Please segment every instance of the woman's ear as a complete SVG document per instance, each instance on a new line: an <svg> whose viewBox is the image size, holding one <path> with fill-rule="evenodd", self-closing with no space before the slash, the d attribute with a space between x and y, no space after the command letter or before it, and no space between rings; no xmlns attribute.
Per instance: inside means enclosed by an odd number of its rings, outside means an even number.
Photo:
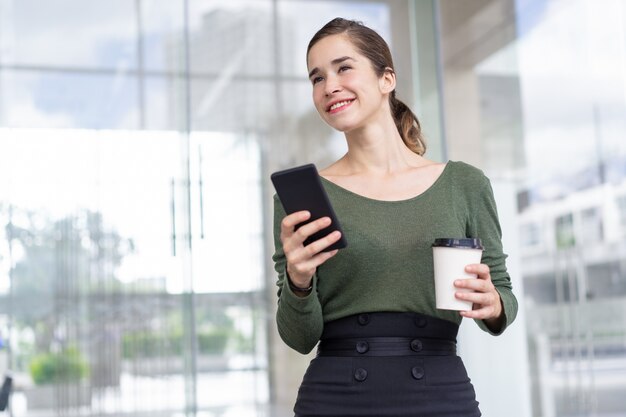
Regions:
<svg viewBox="0 0 626 417"><path fill-rule="evenodd" d="M380 79L380 87L383 94L387 93L391 93L396 87L396 79L395 72L390 68L388 66Z"/></svg>

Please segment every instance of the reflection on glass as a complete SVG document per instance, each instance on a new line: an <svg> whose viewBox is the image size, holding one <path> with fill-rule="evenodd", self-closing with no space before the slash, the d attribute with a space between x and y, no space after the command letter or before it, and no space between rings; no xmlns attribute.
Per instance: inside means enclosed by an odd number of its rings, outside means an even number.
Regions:
<svg viewBox="0 0 626 417"><path fill-rule="evenodd" d="M104 128L135 129L139 126L139 111L136 78L119 75L77 74L53 71L26 71L0 70L2 86L0 90L0 103L5 103L0 109L1 120L4 126L27 128L39 127L100 129Z"/></svg>
<svg viewBox="0 0 626 417"><path fill-rule="evenodd" d="M394 43L391 35L389 3L383 1L375 2L339 2L301 0L297 1L282 1L278 3L280 18L279 26L282 51L281 74L289 76L295 76L309 83L307 76L306 53L308 42L318 29L322 27L325 23L336 17L343 17L361 21L376 31L387 40L393 50Z"/></svg>
<svg viewBox="0 0 626 417"><path fill-rule="evenodd" d="M619 223L623 231L626 231L626 193L619 196L618 195L617 202L619 220Z"/></svg>
<svg viewBox="0 0 626 417"><path fill-rule="evenodd" d="M272 3L268 1L260 1L230 1L228 7L213 7L208 10L198 11L197 23L190 26L190 56L191 72L195 75L201 74L219 77L219 82L227 82L228 78L240 75L272 75L274 71L274 45ZM199 6L204 2L193 2L191 7Z"/></svg>
<svg viewBox="0 0 626 417"><path fill-rule="evenodd" d="M188 182L180 180L180 136L169 132L120 133L83 130L0 130L3 139L0 143L0 218L4 224L0 249L2 264L0 307L0 330L4 344L10 343L11 358L4 357L4 366L11 368L21 388L14 396L14 416L43 412L68 413L88 410L92 413L178 412L188 407L185 359L189 354L190 333L195 350L197 405L206 410L268 401L263 322L262 274L259 265L260 219L245 214L249 207L259 204L248 199L258 196L258 150L248 144L213 135L199 138L206 150L206 179L213 192L207 192L207 245L198 247L196 268L198 291L222 292L218 294L195 295L195 332L191 334L185 320L189 295L182 293L183 257L172 254L172 204L171 183L184 190ZM243 244L248 251L238 250L238 260L228 262L220 244ZM219 224L235 215L240 219L226 234L219 229ZM224 211L233 200L241 202L239 213ZM235 175L212 182L227 168ZM226 389L232 396L205 395ZM238 276L231 266L238 263L251 268L237 268ZM224 291L238 291L225 298Z"/></svg>
<svg viewBox="0 0 626 417"><path fill-rule="evenodd" d="M495 12L495 2L488 7L468 5L464 13L452 1L440 0L444 12L443 45L447 85L451 87L448 116L454 125L449 130L452 154L470 156L492 177L509 184L518 191L517 212L511 215L519 224L524 296L533 416L604 416L623 415L626 411L626 401L621 393L626 391L626 381L624 377L626 321L624 295L626 247L623 243L626 232L624 217L624 190L626 186L626 144L624 140L626 99L626 40L624 36L626 7L623 1L594 2L589 0L562 1L518 0L505 7L512 7L515 13L506 17ZM463 132L453 130L463 125Z"/></svg>
<svg viewBox="0 0 626 417"><path fill-rule="evenodd" d="M141 25L141 35L140 42L143 53L141 56L143 68L150 73L162 74L166 71L169 76L183 73L185 69L185 52L184 47L185 25L185 15L180 3L163 0L141 0L140 5L140 13L138 19Z"/></svg>
<svg viewBox="0 0 626 417"><path fill-rule="evenodd" d="M194 80L191 85L191 123L194 131L241 132L264 132L274 124L284 122L276 111L275 83L271 82L256 80L243 81L227 77L216 77L212 80Z"/></svg>
<svg viewBox="0 0 626 417"><path fill-rule="evenodd" d="M311 103L304 52L311 33L338 14L363 20L391 41L400 57L411 55L406 31L392 24L392 10L406 10L393 2L329 2L250 0L169 2L161 0L114 1L100 4L61 0L44 3L0 1L0 225L0 371L11 368L20 387L13 396L11 415L190 415L259 416L269 400L266 281L264 274L263 193L270 175L262 175L269 165L292 163L296 157L328 161L346 145L320 121Z"/></svg>
<svg viewBox="0 0 626 417"><path fill-rule="evenodd" d="M581 235L587 240L588 244L595 242L600 242L604 240L604 229L602 215L598 207L584 209L581 213Z"/></svg>
<svg viewBox="0 0 626 417"><path fill-rule="evenodd" d="M556 219L556 225L555 229L556 233L555 240L556 238L556 245L557 249L563 249L568 248L574 246L576 242L574 230L573 215L571 213L561 216Z"/></svg>
<svg viewBox="0 0 626 417"><path fill-rule="evenodd" d="M253 137L211 133L194 133L190 145L193 154L190 160L192 234L192 247L197 256L193 256L194 286L195 293L213 292L211 293L260 290L263 282L262 257L262 212L254 209L261 206L261 185L258 143Z"/></svg>
<svg viewBox="0 0 626 417"><path fill-rule="evenodd" d="M67 0L43 2L31 0L18 1L9 1L0 3L0 14L5 16L0 27L0 39L7 40L3 42L0 52L3 64L31 67L86 68L129 69L136 68L137 54L135 38L137 30L135 19L135 3L123 0L113 0L105 3L93 2L88 3L78 0Z"/></svg>

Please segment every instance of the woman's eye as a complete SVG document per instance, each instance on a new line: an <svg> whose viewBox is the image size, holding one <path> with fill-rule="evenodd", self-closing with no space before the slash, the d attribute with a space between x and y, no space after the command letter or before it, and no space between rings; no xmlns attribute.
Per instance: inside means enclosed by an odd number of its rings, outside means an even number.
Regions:
<svg viewBox="0 0 626 417"><path fill-rule="evenodd" d="M343 71L351 69L351 67L347 66L342 66L339 68L339 72L343 72Z"/></svg>
<svg viewBox="0 0 626 417"><path fill-rule="evenodd" d="M312 83L315 84L323 79L322 77L316 77L312 79Z"/></svg>

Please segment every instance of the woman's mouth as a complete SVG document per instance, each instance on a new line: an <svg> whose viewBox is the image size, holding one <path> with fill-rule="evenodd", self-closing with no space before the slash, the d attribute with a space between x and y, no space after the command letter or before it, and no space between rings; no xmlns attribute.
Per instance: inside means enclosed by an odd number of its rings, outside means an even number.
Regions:
<svg viewBox="0 0 626 417"><path fill-rule="evenodd" d="M352 104L352 102L356 99L347 99L349 100L344 100L333 104L329 107L327 111L331 114L336 113L345 109Z"/></svg>

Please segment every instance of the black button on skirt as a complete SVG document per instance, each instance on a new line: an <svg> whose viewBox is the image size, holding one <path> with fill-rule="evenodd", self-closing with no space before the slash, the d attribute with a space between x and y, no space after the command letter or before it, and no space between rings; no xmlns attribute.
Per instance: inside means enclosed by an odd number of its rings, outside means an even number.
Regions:
<svg viewBox="0 0 626 417"><path fill-rule="evenodd" d="M476 417L481 416L475 396L475 392L462 361L456 354L455 345L458 327L455 323L425 315L410 313L371 313L346 317L326 324L319 346L317 357L312 360L304 376L294 409L296 417L370 417Z"/></svg>

